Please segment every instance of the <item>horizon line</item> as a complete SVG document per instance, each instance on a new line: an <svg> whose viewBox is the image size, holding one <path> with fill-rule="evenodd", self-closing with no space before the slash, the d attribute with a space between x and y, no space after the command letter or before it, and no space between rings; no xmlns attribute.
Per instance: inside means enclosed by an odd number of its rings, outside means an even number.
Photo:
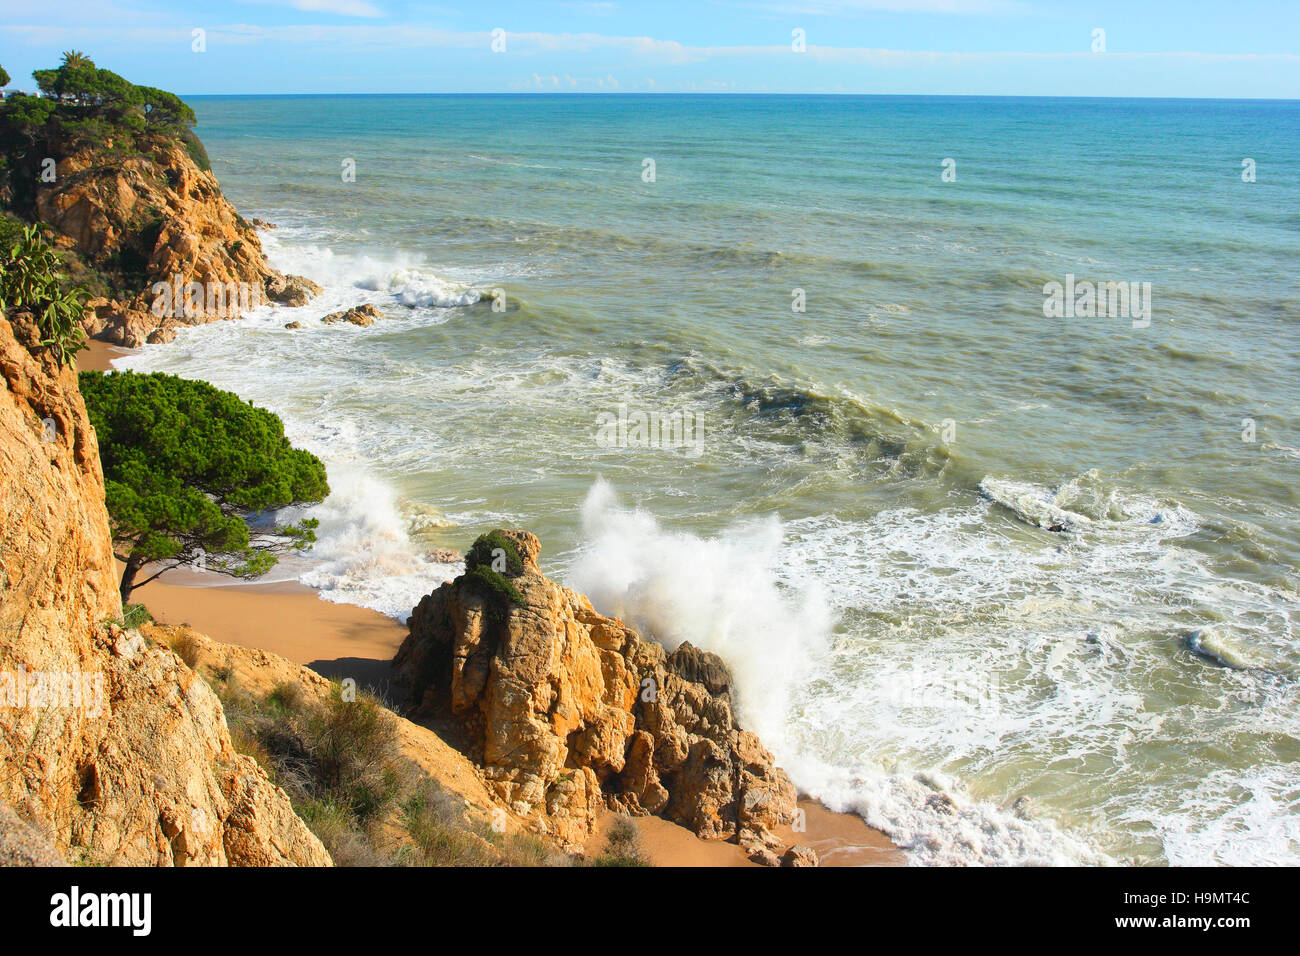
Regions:
<svg viewBox="0 0 1300 956"><path fill-rule="evenodd" d="M265 98L288 97L306 98L429 97L477 96L558 97L590 97L594 98L679 96L684 97L828 97L1024 99L1053 100L1145 100L1179 102L1259 102L1300 103L1300 97L1252 96L1188 96L1053 94L987 93L876 93L841 91L801 92L640 90L588 91L509 90L502 91L352 92L207 93L176 93L183 98Z"/></svg>

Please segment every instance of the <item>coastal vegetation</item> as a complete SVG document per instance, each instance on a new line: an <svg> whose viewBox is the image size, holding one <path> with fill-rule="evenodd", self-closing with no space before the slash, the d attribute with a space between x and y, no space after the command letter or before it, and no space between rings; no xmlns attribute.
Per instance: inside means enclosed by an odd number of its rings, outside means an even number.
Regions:
<svg viewBox="0 0 1300 956"><path fill-rule="evenodd" d="M473 588L489 605L494 616L498 619L503 618L508 605L523 606L525 601L511 579L523 574L524 564L514 543L499 531L492 531L478 537L465 557L467 585Z"/></svg>
<svg viewBox="0 0 1300 956"><path fill-rule="evenodd" d="M591 861L594 866L607 867L646 867L652 865L640 846L640 836L635 822L627 816L617 816L611 826L607 835L607 844L605 850Z"/></svg>
<svg viewBox="0 0 1300 956"><path fill-rule="evenodd" d="M82 145L94 143L116 151L138 151L151 137L182 140L198 165L206 169L207 157L191 130L197 121L193 110L175 94L152 87L136 85L116 73L97 66L86 54L74 50L65 52L58 68L37 70L32 73L42 96L13 95L0 104L0 134L0 141L13 144L5 152L5 159L26 158L36 147L40 158L57 157ZM58 152L50 152L48 147L58 147Z"/></svg>
<svg viewBox="0 0 1300 956"><path fill-rule="evenodd" d="M170 568L186 564L242 578L258 577L276 564L279 554L305 548L315 541L315 518L280 526L263 521L254 533L248 518L289 505L322 501L329 491L324 465L312 453L290 446L280 418L208 383L162 374L81 372L79 379L90 419L97 432L116 557L126 565L119 587L124 604L132 591ZM158 569L146 579L138 579L139 571L155 563Z"/></svg>
<svg viewBox="0 0 1300 956"><path fill-rule="evenodd" d="M429 776L415 773L402 757L394 719L378 699L365 691L346 696L340 684L332 684L327 699L318 699L293 682L280 683L262 697L248 692L230 672L218 668L207 675L222 700L235 749L254 758L289 796L295 811L324 844L337 866L521 866L566 865L573 861L533 834L498 830L467 814L465 802ZM187 649L178 645L176 652L184 657Z"/></svg>
<svg viewBox="0 0 1300 956"><path fill-rule="evenodd" d="M12 93L0 101L0 207L9 221L49 224L62 238L63 270L92 296L130 299L148 285L150 260L167 217L158 197L181 181L174 156L186 156L200 171L211 168L205 150L191 128L197 120L192 109L174 93L152 87L136 85L75 50L66 52L59 67L33 71L41 96ZM133 192L140 197L134 203L120 198Z"/></svg>
<svg viewBox="0 0 1300 956"><path fill-rule="evenodd" d="M82 323L86 311L84 290L68 282L60 267L60 258L45 240L36 225L24 226L7 217L0 220L0 312L29 312L37 326L39 347L51 350L60 366L66 364L80 350L85 348L85 335Z"/></svg>

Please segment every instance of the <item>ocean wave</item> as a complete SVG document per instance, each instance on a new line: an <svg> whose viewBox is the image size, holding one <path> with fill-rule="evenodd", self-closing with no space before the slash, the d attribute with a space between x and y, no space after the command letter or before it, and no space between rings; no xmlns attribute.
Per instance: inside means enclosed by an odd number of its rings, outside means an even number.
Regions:
<svg viewBox="0 0 1300 956"><path fill-rule="evenodd" d="M846 697L832 649L835 617L814 578L801 580L797 587L780 586L790 555L783 546L783 528L775 518L738 524L711 538L666 530L649 513L621 507L609 485L598 481L583 504L584 541L568 581L608 613L619 616L671 649L685 640L723 656L736 677L738 714L765 742L801 789L837 810L855 812L910 851L913 862L929 864L1054 864L1107 862L1107 856L1048 820L1030 817L1024 800L1012 811L970 796L959 781L939 771L886 767L843 754L839 762L824 760L828 741L857 746L845 737L862 728L820 708L842 704ZM873 736L888 736L889 727L878 727ZM883 671L890 662L876 661Z"/></svg>
<svg viewBox="0 0 1300 956"><path fill-rule="evenodd" d="M738 524L711 539L665 530L650 513L622 507L609 484L597 480L581 508L585 543L569 575L570 583L608 614L622 618L671 650L686 641L720 655L732 669L738 685L738 714L769 746L780 752L790 720L789 694L807 676L826 649L833 620L814 586L795 596L777 588L774 566L780 552L781 528L776 518Z"/></svg>
<svg viewBox="0 0 1300 956"><path fill-rule="evenodd" d="M327 600L372 608L404 622L418 600L464 569L460 564L436 561L411 540L412 520L404 514L400 500L389 485L361 469L335 462L329 466L331 493L324 503L307 511L320 522L316 542L307 555L312 564L298 576L301 582L318 590Z"/></svg>
<svg viewBox="0 0 1300 956"><path fill-rule="evenodd" d="M425 307L450 308L471 305L480 301L485 296L483 292L454 283L435 275L412 268L401 268L388 272L371 275L357 283L361 288L388 293L404 305L412 307Z"/></svg>

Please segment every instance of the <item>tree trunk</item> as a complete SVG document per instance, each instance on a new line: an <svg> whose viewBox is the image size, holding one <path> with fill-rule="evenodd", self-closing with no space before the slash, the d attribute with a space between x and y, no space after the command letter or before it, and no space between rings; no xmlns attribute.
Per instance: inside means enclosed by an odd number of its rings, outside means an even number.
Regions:
<svg viewBox="0 0 1300 956"><path fill-rule="evenodd" d="M125 563L125 567L120 586L121 601L124 609L128 601L130 593L134 588L134 581L137 574L143 565L144 561L131 555Z"/></svg>

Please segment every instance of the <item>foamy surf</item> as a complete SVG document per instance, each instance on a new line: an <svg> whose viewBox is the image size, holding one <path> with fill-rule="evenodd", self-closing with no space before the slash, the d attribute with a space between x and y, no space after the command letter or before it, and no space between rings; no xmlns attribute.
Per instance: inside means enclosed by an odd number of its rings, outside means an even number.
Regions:
<svg viewBox="0 0 1300 956"><path fill-rule="evenodd" d="M426 307L449 308L471 305L481 300L484 293L446 280L438 276L412 268L400 268L387 273L371 275L359 283L361 288L385 292L393 296L402 304L411 307Z"/></svg>
<svg viewBox="0 0 1300 956"><path fill-rule="evenodd" d="M911 861L924 864L1105 863L1106 856L1046 820L1032 819L1023 801L1014 813L968 795L961 784L938 771L886 770L868 760L847 760L838 766L818 755L826 740L841 739L850 726L825 711L809 687L829 687L836 679L831 649L834 615L815 583L806 581L798 588L782 587L782 564L788 557L778 519L738 524L712 539L664 529L648 512L622 507L608 483L597 481L581 510L586 538L570 574L570 583L605 611L621 617L671 649L685 640L721 655L733 671L737 687L737 709L742 721L763 739L802 790L837 810L857 813L911 853Z"/></svg>
<svg viewBox="0 0 1300 956"><path fill-rule="evenodd" d="M1267 636L1267 623L1241 619L1232 638L1203 631L1192 654L1180 653L1180 622L1200 612L1209 572L1176 544L1197 532L1197 517L1182 506L1129 494L1092 472L1058 485L1056 496L1092 519L1066 546L1004 537L990 501L927 514L902 508L863 522L824 517L743 522L711 538L667 530L652 514L620 505L610 486L598 481L582 506L585 542L573 560L569 583L671 648L684 639L723 655L736 674L739 714L763 738L801 789L833 809L857 813L908 851L911 863L928 865L1096 865L1161 856L1168 861L1248 859L1250 846L1277 853L1266 834L1287 833L1287 802L1275 786L1248 814L1224 802L1198 801L1205 765L1193 757L1170 771L1156 798L1138 753L1170 735L1224 733L1223 717L1152 693L1150 679L1204 686L1203 656L1216 655L1231 722L1243 733L1260 720L1295 726L1284 676L1254 667L1243 645ZM1215 594L1220 607L1276 605L1287 597L1260 587ZM1073 766L1109 767L1107 791L1098 793ZM1215 843L1225 831L1241 834L1231 853ZM1276 772L1300 784L1295 768Z"/></svg>
<svg viewBox="0 0 1300 956"><path fill-rule="evenodd" d="M156 367L211 381L281 413L291 437L323 457L337 485L309 571L328 596L401 615L456 566L429 564L436 547L462 547L489 526L529 527L544 540L544 565L647 632L719 650L737 673L741 711L806 791L883 829L918 863L1273 862L1300 858L1294 825L1300 782L1295 675L1293 439L1283 419L1267 422L1273 441L1244 447L1234 427L1257 396L1234 387L1239 366L1205 363L1192 381L1141 349L1121 350L1101 327L1072 328L1068 359L1012 323L986 322L987 283L934 275L932 246L855 273L862 249L776 260L763 247L730 257L667 224L651 244L581 227L543 191L491 221L469 207L446 211L463 189L427 205L428 222L356 209L355 232L298 230L290 214L266 241L276 267L321 281L326 292L303 310L267 308L246 320L184 331L173 345L144 350ZM594 414L624 402L700 413L713 440L697 463L649 450L592 447ZM776 261L811 270L824 290L855 274L881 287L870 303L818 298L818 312L756 331ZM665 308L665 288L693 287L701 261L730 270L683 312ZM371 328L321 326L319 315L371 301L390 315ZM456 305L524 274L539 280L510 284L510 316ZM601 473L641 507L622 508L608 491L591 496L580 533L574 507ZM379 250L438 246L457 268L414 255L343 253L363 238ZM975 277L1037 275L1022 262L1005 270L966 243ZM906 245L894 220L848 231ZM1291 354L1284 325L1251 361ZM1222 667L1213 650L1266 666ZM822 227L812 241L818 249L835 236ZM1291 400L1269 385L1273 408ZM934 423L955 420L955 440Z"/></svg>
<svg viewBox="0 0 1300 956"><path fill-rule="evenodd" d="M738 684L738 715L774 752L779 752L792 716L790 698L793 688L810 676L828 646L833 617L814 587L798 595L780 590L775 573L783 534L776 518L738 524L714 539L667 531L647 512L622 507L609 484L598 479L581 508L585 542L569 576L571 584L605 612L620 617L671 650L686 641L720 655L730 666Z"/></svg>
<svg viewBox="0 0 1300 956"><path fill-rule="evenodd" d="M311 509L310 514L320 520L316 542L309 555L313 565L298 576L301 582L318 590L327 600L372 608L404 622L419 599L463 571L463 564L438 562L412 544L410 524L391 488L362 470L336 464L330 468L331 494L324 503Z"/></svg>

